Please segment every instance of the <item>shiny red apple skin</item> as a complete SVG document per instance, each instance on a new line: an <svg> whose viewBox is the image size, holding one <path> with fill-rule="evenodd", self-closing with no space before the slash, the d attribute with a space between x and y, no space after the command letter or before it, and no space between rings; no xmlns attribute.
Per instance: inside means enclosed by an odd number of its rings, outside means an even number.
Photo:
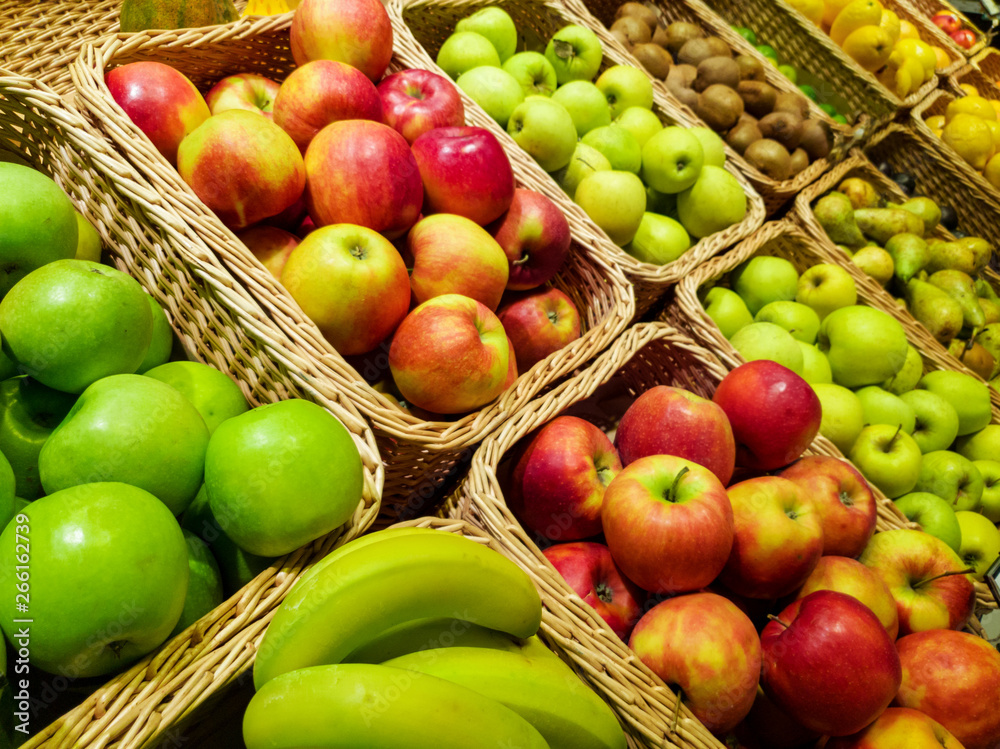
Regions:
<svg viewBox="0 0 1000 749"><path fill-rule="evenodd" d="M291 233L275 227L261 224L248 229L240 233L238 237L276 280L280 280L282 272L292 251L297 247L300 241L298 237Z"/></svg>
<svg viewBox="0 0 1000 749"><path fill-rule="evenodd" d="M642 394L629 408L623 416L617 430L615 442L625 466L644 456L659 454L676 455L706 467L725 485L729 483L734 471L736 448L733 432L723 409L711 401L683 389L667 386L655 386Z"/></svg>
<svg viewBox="0 0 1000 749"><path fill-rule="evenodd" d="M569 253L572 239L569 224L563 213L553 201L543 194L522 188L515 188L513 199L508 210L487 228L504 250L510 264L510 271L507 289L514 291L533 289L546 283L559 272Z"/></svg>
<svg viewBox="0 0 1000 749"><path fill-rule="evenodd" d="M898 633L898 614L895 601L882 579L867 567L854 559L840 556L823 556L800 589L795 593L795 598L799 599L819 590L832 590L853 596L873 611L882 623L891 639L895 640Z"/></svg>
<svg viewBox="0 0 1000 749"><path fill-rule="evenodd" d="M464 125L465 115L463 102L454 84L445 77L427 70L417 69L408 69L386 76L378 85L378 92L381 97L384 123L397 130L411 144L424 133L439 127L456 127Z"/></svg>
<svg viewBox="0 0 1000 749"><path fill-rule="evenodd" d="M426 132L413 142L412 151L418 165L424 188L423 212L427 214L438 213L449 213L463 216L483 226L495 221L511 207L515 189L513 172L508 157L495 136L486 129L475 127L441 127Z"/></svg>
<svg viewBox="0 0 1000 749"><path fill-rule="evenodd" d="M266 77L253 73L242 73L228 76L217 82L205 95L205 101L213 115L229 109L243 109L261 114L269 119L273 119L273 107L280 84Z"/></svg>
<svg viewBox="0 0 1000 749"><path fill-rule="evenodd" d="M778 475L797 483L812 500L820 516L824 537L823 554L847 557L857 557L864 549L875 530L877 514L877 503L869 485L860 472L847 461L827 456L807 456L800 459Z"/></svg>
<svg viewBox="0 0 1000 749"><path fill-rule="evenodd" d="M573 542L550 546L542 552L566 582L583 601L592 607L618 637L625 641L642 614L642 606L646 599L646 593L623 576L615 564L608 548L602 544L591 542Z"/></svg>
<svg viewBox="0 0 1000 749"><path fill-rule="evenodd" d="M842 736L855 733L871 723L889 705L899 688L902 677L900 660L893 643L879 620L871 610L851 596L833 591L819 591L794 602L783 610L776 621L771 621L760 634L763 656L761 684L771 700L805 727L823 735Z"/></svg>
<svg viewBox="0 0 1000 749"><path fill-rule="evenodd" d="M296 10L291 27L290 38L293 57L297 65L301 66L310 61L324 59L346 63L361 70L374 84L380 81L391 60L393 47L393 33L390 20L383 4L377 0L303 0Z"/></svg>
<svg viewBox="0 0 1000 749"><path fill-rule="evenodd" d="M616 562L627 577L650 593L680 593L701 589L713 581L726 563L733 543L733 510L723 486L711 471L690 461L675 456L653 455L635 461L621 471L605 492L602 521L606 541Z"/></svg>
<svg viewBox="0 0 1000 749"><path fill-rule="evenodd" d="M731 371L720 383L712 400L721 407L730 421L737 447L736 465L770 471L783 467L800 457L818 433L821 420L821 404L813 389L806 381L786 367L768 360L756 360L744 364Z"/></svg>
<svg viewBox="0 0 1000 749"><path fill-rule="evenodd" d="M977 40L976 34L972 31L968 29L960 29L949 34L950 38L963 49L967 50L974 46Z"/></svg>
<svg viewBox="0 0 1000 749"><path fill-rule="evenodd" d="M902 666L902 684L896 698L896 704L921 711L937 721L968 749L996 749L1000 742L1000 653L986 640L968 633L949 630L930 630L909 635L896 642Z"/></svg>
<svg viewBox="0 0 1000 749"><path fill-rule="evenodd" d="M943 12L938 13L931 17L931 21L943 31L947 34L950 34L961 29L962 25L960 20L955 15L950 13Z"/></svg>
<svg viewBox="0 0 1000 749"><path fill-rule="evenodd" d="M572 299L558 288L550 287L527 292L503 306L497 314L513 343L520 366L526 371L536 364L580 337L581 331L580 315Z"/></svg>
<svg viewBox="0 0 1000 749"><path fill-rule="evenodd" d="M963 745L939 723L922 712L907 708L891 707L886 709L878 719L869 726L856 734L832 739L826 744L825 749L963 749Z"/></svg>
<svg viewBox="0 0 1000 749"><path fill-rule="evenodd" d="M423 190L416 162L404 138L386 125L366 120L350 120L330 124L314 137L305 155L306 186L305 195L310 215L317 226L339 223L352 223L373 229L392 239L402 236L417 220L423 198Z"/></svg>
<svg viewBox="0 0 1000 749"><path fill-rule="evenodd" d="M756 630L743 612L727 599L711 593L692 593L663 601L644 614L633 631L629 645L643 663L668 684L680 686L684 703L709 731L718 734L731 730L750 712L756 694L761 666L761 646Z"/></svg>

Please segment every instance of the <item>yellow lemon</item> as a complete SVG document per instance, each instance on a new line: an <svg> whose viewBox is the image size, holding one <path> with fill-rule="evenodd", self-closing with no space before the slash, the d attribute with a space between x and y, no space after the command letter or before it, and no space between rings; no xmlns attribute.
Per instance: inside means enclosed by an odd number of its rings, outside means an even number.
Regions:
<svg viewBox="0 0 1000 749"><path fill-rule="evenodd" d="M976 170L983 171L994 150L992 134L989 127L984 120L971 114L959 113L950 120L943 130L942 138L949 145L968 163Z"/></svg>
<svg viewBox="0 0 1000 749"><path fill-rule="evenodd" d="M852 32L862 27L872 25L879 26L884 9L878 0L852 0L838 15L831 27L830 36L837 45L842 45L847 36Z"/></svg>
<svg viewBox="0 0 1000 749"><path fill-rule="evenodd" d="M944 49L938 46L932 46L932 50L933 50L937 59L936 70L942 70L948 67L952 64L952 60Z"/></svg>
<svg viewBox="0 0 1000 749"><path fill-rule="evenodd" d="M906 19L900 19L900 39L920 39L919 33L914 25Z"/></svg>
<svg viewBox="0 0 1000 749"><path fill-rule="evenodd" d="M994 109L998 116L997 119L1000 120L1000 101L996 100L989 100L991 105Z"/></svg>
<svg viewBox="0 0 1000 749"><path fill-rule="evenodd" d="M965 83L967 84L960 84L959 88L968 96L979 96L980 94L978 89L974 85Z"/></svg>
<svg viewBox="0 0 1000 749"><path fill-rule="evenodd" d="M966 96L952 101L948 104L945 115L946 122L950 122L957 114L970 114L988 120L997 120L997 113L988 100L978 95L973 96Z"/></svg>
<svg viewBox="0 0 1000 749"><path fill-rule="evenodd" d="M935 73L937 64L937 57L930 45L920 39L902 38L896 44L894 49L899 51L906 56L915 55L925 69L925 78L929 78Z"/></svg>
<svg viewBox="0 0 1000 749"><path fill-rule="evenodd" d="M868 25L853 31L845 40L843 46L844 52L865 69L871 72L877 71L887 63L892 50L887 32L878 26Z"/></svg>
<svg viewBox="0 0 1000 749"><path fill-rule="evenodd" d="M925 122L931 130L942 130L945 124L945 118L941 115L936 115L927 118Z"/></svg>
<svg viewBox="0 0 1000 749"><path fill-rule="evenodd" d="M822 23L831 28L839 12L853 0L823 0L824 4L824 11L822 19Z"/></svg>
<svg viewBox="0 0 1000 749"><path fill-rule="evenodd" d="M992 157L988 162L984 171L984 176L995 188L1000 189L1000 153Z"/></svg>
<svg viewBox="0 0 1000 749"><path fill-rule="evenodd" d="M805 16L809 20L818 26L822 23L825 10L825 5L823 0L788 0L789 4Z"/></svg>
<svg viewBox="0 0 1000 749"><path fill-rule="evenodd" d="M900 20L894 12L884 8L879 25L887 31L893 45L900 39Z"/></svg>
<svg viewBox="0 0 1000 749"><path fill-rule="evenodd" d="M926 80L925 71L920 61L912 54L908 55L894 48L889 58L888 65L895 69L901 69L905 68L909 74L911 82L911 92L920 88Z"/></svg>
<svg viewBox="0 0 1000 749"><path fill-rule="evenodd" d="M935 128L937 129L932 129L932 134L939 138L943 138L943 129L941 128Z"/></svg>
<svg viewBox="0 0 1000 749"><path fill-rule="evenodd" d="M993 120L984 120L991 132L994 148L995 151L1000 150L1000 122Z"/></svg>

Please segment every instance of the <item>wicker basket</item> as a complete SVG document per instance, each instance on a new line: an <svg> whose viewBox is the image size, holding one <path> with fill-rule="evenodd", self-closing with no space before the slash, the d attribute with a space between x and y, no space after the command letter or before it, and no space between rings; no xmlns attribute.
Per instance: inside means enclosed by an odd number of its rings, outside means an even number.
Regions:
<svg viewBox="0 0 1000 749"><path fill-rule="evenodd" d="M268 312L267 328L286 333L307 356L316 372L309 384L323 397L346 394L372 423L387 470L383 509L394 519L399 511L412 518L471 449L493 428L524 405L551 382L583 365L610 344L634 315L634 300L627 281L601 251L598 240L574 225L573 252L554 284L568 293L580 309L584 333L580 339L535 365L496 401L483 409L451 421L436 421L408 412L368 384L387 374L387 350L381 348L361 361L346 362L333 348L285 290L243 245L201 202L110 97L103 80L105 69L137 60L156 60L176 66L202 88L229 73L251 71L282 79L293 67L288 36L292 13L201 30L159 34L140 33L106 39L101 47L88 46L72 69L80 100L90 111L104 133L141 175L153 184L173 211L169 216L151 214L148 220L159 226L179 222L193 252L215 256ZM521 186L530 186L515 163L515 176Z"/></svg>
<svg viewBox="0 0 1000 749"><path fill-rule="evenodd" d="M638 315L647 312L669 288L696 266L746 237L762 224L765 214L764 202L744 176L731 163L726 166L741 182L748 197L748 213L742 222L701 240L674 262L663 266L640 262L612 243L579 206L570 199L558 184L535 163L485 111L463 93L467 115L479 126L489 129L504 143L512 160L521 166L520 172L531 188L542 192L557 202L573 226L600 239L601 247L634 285ZM585 25L585 21L558 0L505 0L495 3L484 0L390 0L388 7L396 38L397 55L407 66L425 68L444 74L434 61L441 44L454 30L457 21L481 7L497 4L511 15L522 38L522 45L530 49L544 49L544 42L561 27L570 23ZM666 96L654 89L654 108L663 120L686 126L694 125ZM618 46L605 43L603 68L615 64L634 65Z"/></svg>
<svg viewBox="0 0 1000 749"><path fill-rule="evenodd" d="M977 42L967 50L955 45L958 50L965 56L971 58L985 48L990 42L993 35L992 31L984 33L961 12L946 0L905 0L917 12L921 13L928 20L938 13L947 12L954 14L962 21L964 25L977 33Z"/></svg>
<svg viewBox="0 0 1000 749"><path fill-rule="evenodd" d="M995 80L989 76L978 66L970 63L954 72L947 79L947 89L953 96L962 97L967 93L961 88L961 84L971 84L987 99L1000 99L1000 87ZM987 59L994 58L991 54Z"/></svg>
<svg viewBox="0 0 1000 749"><path fill-rule="evenodd" d="M988 47L970 60L970 64L976 67L987 76L988 79L996 84L1000 79L1000 51L992 47Z"/></svg>

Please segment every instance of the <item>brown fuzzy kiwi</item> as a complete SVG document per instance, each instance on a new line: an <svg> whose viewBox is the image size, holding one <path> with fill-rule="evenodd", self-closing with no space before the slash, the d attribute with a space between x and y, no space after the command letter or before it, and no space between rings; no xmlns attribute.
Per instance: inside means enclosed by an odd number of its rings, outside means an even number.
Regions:
<svg viewBox="0 0 1000 749"><path fill-rule="evenodd" d="M802 132L802 120L797 114L789 112L774 112L760 119L759 126L765 139L775 140L789 151L793 150L798 146Z"/></svg>
<svg viewBox="0 0 1000 749"><path fill-rule="evenodd" d="M797 114L801 119L805 120L809 115L809 108L807 99L803 96L798 94L787 92L782 92L778 94L773 111L778 112L791 112Z"/></svg>
<svg viewBox="0 0 1000 749"><path fill-rule="evenodd" d="M751 144L759 140L763 137L757 124L750 119L739 121L728 133L726 137L726 143L738 153L742 155Z"/></svg>
<svg viewBox="0 0 1000 749"><path fill-rule="evenodd" d="M739 124L745 122L750 122L757 126L758 122L758 119L745 111L740 116L737 122Z"/></svg>
<svg viewBox="0 0 1000 749"><path fill-rule="evenodd" d="M741 80L762 82L766 80L764 65L757 59L748 55L740 55L734 58L740 70Z"/></svg>
<svg viewBox="0 0 1000 749"><path fill-rule="evenodd" d="M732 52L728 45L718 37L710 36L706 38L712 51L712 56L717 56L732 57Z"/></svg>
<svg viewBox="0 0 1000 749"><path fill-rule="evenodd" d="M664 48L650 42L633 46L632 52L635 57L650 74L656 78L663 80L667 77L673 65L672 57Z"/></svg>
<svg viewBox="0 0 1000 749"><path fill-rule="evenodd" d="M654 11L642 3L630 1L622 4L616 12L615 17L616 20L625 16L631 16L641 19L650 29L651 33L657 27L658 17L655 11Z"/></svg>
<svg viewBox="0 0 1000 749"><path fill-rule="evenodd" d="M685 22L675 22L666 26L664 32L666 39L666 46L669 52L676 57L679 53L680 49L691 39L701 38L705 36L701 28L697 25Z"/></svg>
<svg viewBox="0 0 1000 749"><path fill-rule="evenodd" d="M688 41L684 45L676 55L676 61L681 64L687 64L696 66L704 60L713 56L711 45L706 38L696 38Z"/></svg>
<svg viewBox="0 0 1000 749"><path fill-rule="evenodd" d="M702 61L697 67L697 75L691 86L692 89L700 93L711 85L719 84L728 86L735 89L740 81L740 73L738 65L729 57L711 57Z"/></svg>
<svg viewBox="0 0 1000 749"><path fill-rule="evenodd" d="M632 45L624 31L620 29L610 30L611 35L624 47L628 50L632 50Z"/></svg>
<svg viewBox="0 0 1000 749"><path fill-rule="evenodd" d="M667 50L669 53L668 44L668 38L666 28L662 26L658 26L654 31L651 41Z"/></svg>
<svg viewBox="0 0 1000 749"><path fill-rule="evenodd" d="M758 119L772 113L777 94L776 90L767 83L756 81L741 81L738 85L736 90L743 100L746 111Z"/></svg>
<svg viewBox="0 0 1000 749"><path fill-rule="evenodd" d="M824 158L829 154L830 146L830 135L825 123L815 120L806 120L802 125L799 147L805 151L811 160L816 160Z"/></svg>
<svg viewBox="0 0 1000 749"><path fill-rule="evenodd" d="M742 98L732 88L719 84L707 87L699 96L693 110L705 123L709 127L717 132L726 131L735 125L744 110Z"/></svg>
<svg viewBox="0 0 1000 749"><path fill-rule="evenodd" d="M772 139L764 138L751 143L742 156L745 160L764 174L774 180L779 181L787 180L791 173L791 159L788 150L780 143Z"/></svg>
<svg viewBox="0 0 1000 749"><path fill-rule="evenodd" d="M650 42L652 34L647 24L642 20L633 16L624 16L613 23L610 31L621 31L626 37L632 45Z"/></svg>
<svg viewBox="0 0 1000 749"><path fill-rule="evenodd" d="M794 177L806 169L810 163L809 157L805 150L801 148L797 148L791 155L790 160L790 178Z"/></svg>
<svg viewBox="0 0 1000 749"><path fill-rule="evenodd" d="M697 67L683 64L677 64L672 67L667 77L667 85L672 91L676 88L685 88L690 89L697 75Z"/></svg>

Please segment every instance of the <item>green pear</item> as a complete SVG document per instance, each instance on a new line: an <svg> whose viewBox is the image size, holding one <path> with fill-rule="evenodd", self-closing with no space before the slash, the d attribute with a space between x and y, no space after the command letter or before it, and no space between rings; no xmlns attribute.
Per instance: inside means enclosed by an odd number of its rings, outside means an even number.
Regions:
<svg viewBox="0 0 1000 749"><path fill-rule="evenodd" d="M739 330L730 341L735 350L747 361L764 359L774 361L790 369L801 376L803 369L803 355L797 341L783 328L773 323L765 322L756 322Z"/></svg>
<svg viewBox="0 0 1000 749"><path fill-rule="evenodd" d="M901 209L908 211L922 220L924 225L924 231L923 236L928 236L939 224L941 217L941 212L939 207L932 199L922 196L909 199L898 207Z"/></svg>
<svg viewBox="0 0 1000 749"><path fill-rule="evenodd" d="M909 344L901 324L885 312L866 306L855 305L835 310L824 319L818 335L818 348L827 354L835 383L852 388L880 383L896 375L905 363Z"/></svg>
<svg viewBox="0 0 1000 749"><path fill-rule="evenodd" d="M879 194L871 183L861 178L854 177L843 180L837 187L837 191L847 196L855 209L878 206L880 199Z"/></svg>
<svg viewBox="0 0 1000 749"><path fill-rule="evenodd" d="M830 239L836 244L841 244L851 248L859 248L865 244L865 239L854 218L854 208L849 197L839 192L831 192L819 199L812 209L815 217Z"/></svg>
<svg viewBox="0 0 1000 749"><path fill-rule="evenodd" d="M885 243L885 251L889 253L893 261L894 275L898 280L905 284L927 265L929 258L929 252L927 244L922 237L910 233L902 233L894 236Z"/></svg>
<svg viewBox="0 0 1000 749"><path fill-rule="evenodd" d="M996 322L1000 322L1000 304L990 299L978 297L979 305L983 312L984 316L985 324L991 324Z"/></svg>
<svg viewBox="0 0 1000 749"><path fill-rule="evenodd" d="M909 311L938 341L947 346L962 328L964 318L960 304L947 293L931 284L914 278L909 281L906 287L906 299Z"/></svg>
<svg viewBox="0 0 1000 749"><path fill-rule="evenodd" d="M956 239L954 243L968 250L973 254L975 269L977 273L981 271L988 265L993 252L992 244L981 238L972 236Z"/></svg>
<svg viewBox="0 0 1000 749"><path fill-rule="evenodd" d="M730 289L716 286L710 289L703 300L706 314L716 323L724 337L728 340L740 329L752 323L753 319L741 297Z"/></svg>
<svg viewBox="0 0 1000 749"><path fill-rule="evenodd" d="M958 270L939 270L930 275L928 283L946 292L959 303L962 309L964 324L976 331L985 325L985 317L982 309L978 302L973 279L968 275Z"/></svg>
<svg viewBox="0 0 1000 749"><path fill-rule="evenodd" d="M988 281L981 277L976 277L975 285L977 293L981 298L988 299L996 303L1000 304L1000 298Z"/></svg>
<svg viewBox="0 0 1000 749"><path fill-rule="evenodd" d="M996 362L994 371L989 379L997 376L1000 372L1000 322L986 324L981 331L975 336L975 341L985 348L993 357Z"/></svg>
<svg viewBox="0 0 1000 749"><path fill-rule="evenodd" d="M929 260L924 269L929 275L939 270L950 269L959 270L973 277L976 273L975 256L971 250L955 242L931 241L928 246Z"/></svg>
<svg viewBox="0 0 1000 749"><path fill-rule="evenodd" d="M908 344L906 358L903 366L898 373L881 384L882 389L895 395L900 395L911 390L916 386L923 374L923 360L917 349Z"/></svg>
<svg viewBox="0 0 1000 749"><path fill-rule="evenodd" d="M867 238L875 241L880 245L885 245L895 234L911 233L920 237L924 237L924 224L922 220L910 212L901 209L885 208L866 208L854 210L854 219L862 234Z"/></svg>
<svg viewBox="0 0 1000 749"><path fill-rule="evenodd" d="M957 338L951 342L948 348L949 353L964 364L968 368L977 374L985 380L989 380L994 374L997 363L995 357L981 345L971 338L964 340Z"/></svg>

